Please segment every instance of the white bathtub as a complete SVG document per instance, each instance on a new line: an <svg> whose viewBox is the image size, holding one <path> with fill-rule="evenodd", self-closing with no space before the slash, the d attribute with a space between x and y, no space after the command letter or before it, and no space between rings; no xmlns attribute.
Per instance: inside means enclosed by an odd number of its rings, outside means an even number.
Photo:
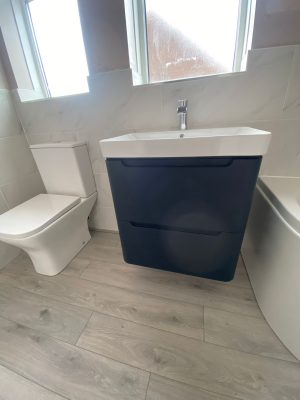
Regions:
<svg viewBox="0 0 300 400"><path fill-rule="evenodd" d="M242 253L249 276L259 305L267 321L284 344L296 357L300 360L300 177L291 178L287 177L261 177L258 182L243 244Z"/></svg>

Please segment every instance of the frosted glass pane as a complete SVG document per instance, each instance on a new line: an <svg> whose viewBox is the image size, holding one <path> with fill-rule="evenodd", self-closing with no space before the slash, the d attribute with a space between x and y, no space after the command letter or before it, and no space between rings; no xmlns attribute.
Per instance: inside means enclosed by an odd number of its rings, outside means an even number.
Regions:
<svg viewBox="0 0 300 400"><path fill-rule="evenodd" d="M30 12L37 43L50 92L52 97L68 95L79 93L88 92L87 75L88 77L88 69L83 41L78 9L77 0L32 0L29 4Z"/></svg>
<svg viewBox="0 0 300 400"><path fill-rule="evenodd" d="M239 12L239 0L146 0L146 9L149 65L150 81L161 81L206 75L231 72L233 68Z"/></svg>

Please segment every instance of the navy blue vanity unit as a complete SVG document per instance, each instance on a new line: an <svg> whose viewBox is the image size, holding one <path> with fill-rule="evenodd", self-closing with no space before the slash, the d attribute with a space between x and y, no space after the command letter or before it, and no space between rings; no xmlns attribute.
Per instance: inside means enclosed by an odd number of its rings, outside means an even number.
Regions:
<svg viewBox="0 0 300 400"><path fill-rule="evenodd" d="M257 155L253 156L145 158L106 158L125 262L224 281L229 281L233 278L240 250L262 157Z"/></svg>

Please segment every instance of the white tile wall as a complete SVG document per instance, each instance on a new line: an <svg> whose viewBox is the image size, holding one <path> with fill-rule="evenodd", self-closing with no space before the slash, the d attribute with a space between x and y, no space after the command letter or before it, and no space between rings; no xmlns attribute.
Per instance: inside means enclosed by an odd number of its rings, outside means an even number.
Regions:
<svg viewBox="0 0 300 400"><path fill-rule="evenodd" d="M12 181L17 180L21 177L31 174L36 170L36 166L31 153L28 147L28 144L24 135L19 133L18 135L14 135L3 138L0 139L0 187Z"/></svg>
<svg viewBox="0 0 300 400"><path fill-rule="evenodd" d="M273 134L272 144L262 166L262 174L300 176L300 46L285 46L251 51L247 73L202 78L184 81L136 87L132 88L130 71L126 70L96 75L90 78L91 93L83 95L19 104L18 111L29 141L34 143L50 140L64 140L75 137L87 141L99 194L99 199L91 217L91 226L101 229L113 230L117 228L113 204L109 188L105 163L100 153L98 143L100 139L135 131L163 130L176 129L178 125L178 119L176 113L177 100L186 97L189 101L189 124L191 128L215 126L246 125L271 130Z"/></svg>
<svg viewBox="0 0 300 400"><path fill-rule="evenodd" d="M21 176L13 181L1 187L2 192L6 202L10 209L22 203L39 194L44 191L44 187L39 173L36 171L29 175Z"/></svg>
<svg viewBox="0 0 300 400"><path fill-rule="evenodd" d="M286 94L283 110L284 118L299 118L300 114L300 46L297 46L294 53L294 56L291 68L291 72L289 77L289 81L287 89Z"/></svg>
<svg viewBox="0 0 300 400"><path fill-rule="evenodd" d="M18 120L16 119L14 107L12 100L11 95L9 91L4 89L4 90L0 88L0 122L1 120L0 127L0 138L18 134L20 131L20 126Z"/></svg>

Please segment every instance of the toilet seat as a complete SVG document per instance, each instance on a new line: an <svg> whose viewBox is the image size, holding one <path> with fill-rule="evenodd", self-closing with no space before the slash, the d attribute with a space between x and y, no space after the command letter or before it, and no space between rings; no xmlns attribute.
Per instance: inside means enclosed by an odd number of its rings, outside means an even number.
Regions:
<svg viewBox="0 0 300 400"><path fill-rule="evenodd" d="M39 232L52 223L78 204L82 201L79 197L71 196L47 194L39 194L33 198L11 209L0 216L0 239L22 239L33 235Z"/></svg>

